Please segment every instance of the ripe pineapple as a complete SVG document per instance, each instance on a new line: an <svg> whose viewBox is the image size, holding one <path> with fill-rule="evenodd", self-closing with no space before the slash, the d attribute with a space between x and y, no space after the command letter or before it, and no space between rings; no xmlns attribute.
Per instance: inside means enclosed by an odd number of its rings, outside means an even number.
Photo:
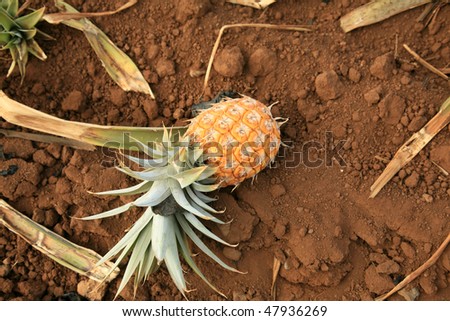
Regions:
<svg viewBox="0 0 450 321"><path fill-rule="evenodd" d="M121 261L127 254L131 253L118 293L123 289L134 273L135 275L135 288L164 261L168 271L178 289L184 296L187 289L179 257L179 251L188 264L207 284L220 293L205 277L192 259L188 238L200 249L223 267L231 271L240 272L226 264L209 249L197 235L194 230L202 233L206 236L228 246L236 246L227 243L208 230L198 218L224 224L224 222L211 215L221 213L207 204L215 199L204 194L225 186L237 185L247 178L253 177L270 163L276 155L281 144L279 127L281 123L271 115L270 108L247 96L235 99L225 99L202 112L192 120L186 132L178 143L172 143L170 133L166 129L162 143L155 143L153 147L137 142L141 149L150 159L126 156L131 161L142 167L143 171L135 171L123 165L117 169L142 182L129 188L98 193L100 195L131 195L145 193L134 201L114 209L84 219L97 219L109 217L122 213L134 206L147 208L143 214L116 245L101 259L100 264L118 255L114 268L118 266Z"/></svg>

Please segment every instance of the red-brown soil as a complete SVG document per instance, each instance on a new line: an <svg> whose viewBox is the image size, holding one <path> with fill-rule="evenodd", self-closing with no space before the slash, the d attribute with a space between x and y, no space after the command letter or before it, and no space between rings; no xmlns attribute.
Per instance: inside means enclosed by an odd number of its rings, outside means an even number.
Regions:
<svg viewBox="0 0 450 321"><path fill-rule="evenodd" d="M290 117L283 129L283 137L293 148L282 150L273 168L260 173L254 183L246 181L233 192L229 189L220 191L218 207L226 206L226 219L234 219L230 226L210 228L227 240L240 243L235 252L208 240L204 241L230 264L248 273L243 275L227 272L202 254L195 258L209 279L232 300L269 300L274 256L282 262L277 288L277 300L370 300L385 292L428 259L450 231L450 179L437 165L450 172L450 126L445 129L373 199L368 199L369 188L404 141L434 115L450 92L448 83L417 64L401 46L404 42L439 68L450 62L450 6L443 7L434 23L426 28L415 21L423 9L414 9L377 24L346 34L339 28L339 17L368 1L335 0L326 4L316 0L281 0L263 11L227 4L222 0L140 1L135 7L114 16L94 19L113 41L136 61L157 96L156 104L142 94L122 92L107 75L82 33L64 26L41 25L43 30L55 37L56 41L40 41L48 56L47 62L30 59L25 82L21 87L18 73L5 80L8 63L1 63L1 87L10 97L42 111L65 119L110 125L160 126L173 124L179 119L189 118L191 105L198 102L202 92L203 77L190 77L205 68L221 25L241 22L310 25L310 33L243 28L226 32L221 43L216 69L231 76L226 78L213 70L209 88L202 100L209 100L222 90L231 90L251 96L268 104L279 102L273 109L275 116ZM0 196L23 213L74 242L105 254L141 213L132 211L117 218L86 222L70 219L96 213L123 204L126 198L97 197L87 193L129 186L133 182L113 168L113 163L99 151L76 151L70 148L15 139L0 138L5 158L0 161L0 171L15 165L19 169L12 175L0 176ZM84 278L48 259L5 228L0 227L0 300L52 300L74 290ZM407 289L418 288L420 300L450 300L450 248L442 258ZM340 153L345 161L310 167L298 161L304 144L311 141L324 145L327 131L332 133L335 143L345 141ZM165 269L161 268L139 289L136 300L182 300ZM195 290L188 295L191 300L216 300L221 298L187 268L187 280ZM96 11L115 8L124 1L107 1L107 9L94 0L71 0L72 5L83 11ZM103 299L112 300L121 277L111 283ZM311 161L324 158L324 149L314 150L309 155ZM119 298L133 300L131 283ZM2 128L15 128L4 121L0 121ZM45 1L33 1L33 7L40 7ZM392 300L404 300L398 293ZM234 65L222 65L234 60Z"/></svg>

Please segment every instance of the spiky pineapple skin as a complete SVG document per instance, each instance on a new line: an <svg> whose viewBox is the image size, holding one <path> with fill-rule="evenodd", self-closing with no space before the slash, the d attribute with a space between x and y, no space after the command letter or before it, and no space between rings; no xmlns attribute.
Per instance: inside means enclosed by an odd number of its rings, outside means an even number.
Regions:
<svg viewBox="0 0 450 321"><path fill-rule="evenodd" d="M266 167L275 157L278 152L281 143L279 125L273 117L269 108L257 100L245 96L240 98L225 100L204 111L192 120L185 135L189 137L191 142L200 144L203 148L204 152L210 155L206 163L216 167L216 177L222 186L237 185L246 179L254 176Z"/></svg>

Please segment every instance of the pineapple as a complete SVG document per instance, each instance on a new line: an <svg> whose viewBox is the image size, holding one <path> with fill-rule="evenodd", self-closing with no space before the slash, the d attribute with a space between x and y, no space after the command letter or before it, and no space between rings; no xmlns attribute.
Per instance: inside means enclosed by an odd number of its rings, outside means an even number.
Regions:
<svg viewBox="0 0 450 321"><path fill-rule="evenodd" d="M141 151L149 157L145 158L124 155L144 170L135 171L123 164L117 169L141 182L137 185L123 189L96 193L100 195L128 195L143 194L132 202L119 207L84 219L100 219L124 213L132 207L144 207L145 211L124 236L102 259L99 265L118 255L113 269L118 266L127 254L131 253L125 272L117 293L120 293L134 273L134 289L164 262L173 281L183 295L188 291L179 257L180 253L189 265L209 286L222 295L205 277L192 258L189 239L202 251L227 270L239 272L225 263L208 248L195 232L200 232L206 236L227 246L236 246L226 242L208 230L199 219L212 221L221 224L225 223L212 215L221 213L207 204L216 200L204 194L229 185L236 186L246 179L253 177L268 165L275 157L281 144L279 127L283 122L272 117L270 108L251 98L243 96L235 99L225 99L202 112L192 120L186 132L177 143L173 143L171 133L166 128L162 143L154 143L151 147L141 142L136 141Z"/></svg>

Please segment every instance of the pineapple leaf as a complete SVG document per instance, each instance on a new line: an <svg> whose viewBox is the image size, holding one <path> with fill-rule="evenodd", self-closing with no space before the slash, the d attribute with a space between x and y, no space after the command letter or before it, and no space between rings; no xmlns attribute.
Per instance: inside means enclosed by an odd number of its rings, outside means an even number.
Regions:
<svg viewBox="0 0 450 321"><path fill-rule="evenodd" d="M196 182L195 181L192 185L194 189L195 190L201 192L211 192L216 190L220 187L220 183L211 185L206 185Z"/></svg>
<svg viewBox="0 0 450 321"><path fill-rule="evenodd" d="M45 53L34 39L31 39L27 41L28 51L32 54L39 59L43 61L47 59L47 57Z"/></svg>
<svg viewBox="0 0 450 321"><path fill-rule="evenodd" d="M166 236L168 245L165 257L165 263L171 277L177 287L185 297L186 287L186 283L184 278L183 271L181 265L177 248L177 244L176 240L175 231L177 228L176 224L175 219L172 215L165 218L169 221L168 231Z"/></svg>
<svg viewBox="0 0 450 321"><path fill-rule="evenodd" d="M120 293L128 282L131 277L136 270L138 266L145 256L145 252L148 251L149 246L152 239L152 222L150 221L142 230L137 237L128 263L121 282L118 289L117 293Z"/></svg>
<svg viewBox="0 0 450 321"><path fill-rule="evenodd" d="M170 196L170 190L165 181L155 181L149 191L140 197L136 199L133 203L135 206L142 207L154 206L160 203Z"/></svg>
<svg viewBox="0 0 450 321"><path fill-rule="evenodd" d="M45 11L45 7L43 7L39 9L32 12L27 15L22 16L16 19L15 22L23 29L30 29L34 28L39 21L40 21L43 16Z"/></svg>
<svg viewBox="0 0 450 321"><path fill-rule="evenodd" d="M188 186L185 189L192 200L193 201L202 208L208 211L217 214L225 212L223 211L218 211L213 208L205 203L200 197L198 197L196 193ZM216 199L211 199L214 200Z"/></svg>
<svg viewBox="0 0 450 321"><path fill-rule="evenodd" d="M162 158L150 159L144 159L123 154L126 158L142 167L147 168L154 168L159 167L166 166L168 161L167 157Z"/></svg>
<svg viewBox="0 0 450 321"><path fill-rule="evenodd" d="M152 249L159 264L165 259L166 252L170 244L168 235L171 233L170 229L174 227L170 218L170 216L155 215L153 219L152 236Z"/></svg>
<svg viewBox="0 0 450 321"><path fill-rule="evenodd" d="M86 217L80 218L82 220L92 220L105 218L117 215L125 212L131 208L133 204L132 203L128 203L117 208L110 210L94 215Z"/></svg>
<svg viewBox="0 0 450 321"><path fill-rule="evenodd" d="M203 166L197 167L187 170L186 170L174 175L171 175L171 177L177 180L182 188L189 186L194 182L198 180L201 175L208 168L207 164Z"/></svg>
<svg viewBox="0 0 450 321"><path fill-rule="evenodd" d="M115 190L106 191L94 193L92 194L99 195L133 195L145 192L149 190L152 184L152 182L144 181L138 184L127 188Z"/></svg>
<svg viewBox="0 0 450 321"><path fill-rule="evenodd" d="M0 7L0 25L6 30L4 31L9 31L14 27L19 27L15 21L14 20L3 7Z"/></svg>
<svg viewBox="0 0 450 321"><path fill-rule="evenodd" d="M176 217L179 223L183 229L184 231L188 236L197 246L202 251L220 265L226 269L235 272L243 274L243 273L229 266L225 263L205 245L195 233L192 229L187 222L185 217L182 215L176 215Z"/></svg>
<svg viewBox="0 0 450 321"><path fill-rule="evenodd" d="M185 260L195 273L209 286L215 291L224 297L227 297L221 292L212 284L209 281L204 275L198 267L192 258L191 253L187 244L187 240L182 236L180 231L177 228L175 231L179 246L180 246L181 251L180 251L183 256Z"/></svg>
<svg viewBox="0 0 450 321"><path fill-rule="evenodd" d="M11 17L15 17L17 14L19 7L19 1L17 0L10 0L6 10Z"/></svg>
<svg viewBox="0 0 450 321"><path fill-rule="evenodd" d="M9 32L5 32L4 31L0 32L0 45L2 44L6 44L10 41L11 37L10 33Z"/></svg>
<svg viewBox="0 0 450 321"><path fill-rule="evenodd" d="M19 33L22 35L25 40L29 40L33 38L36 34L37 33L37 29L35 28L31 28L33 29L19 29Z"/></svg>
<svg viewBox="0 0 450 321"><path fill-rule="evenodd" d="M185 217L188 222L199 231L208 237L218 242L231 247L235 247L239 244L236 244L232 245L223 240L206 228L193 214L189 213L185 213Z"/></svg>
<svg viewBox="0 0 450 321"><path fill-rule="evenodd" d="M126 233L122 238L102 259L98 264L100 264L104 261L108 260L113 257L119 252L123 249L133 245L142 229L152 220L154 214L151 208L148 208L144 213L133 225Z"/></svg>

